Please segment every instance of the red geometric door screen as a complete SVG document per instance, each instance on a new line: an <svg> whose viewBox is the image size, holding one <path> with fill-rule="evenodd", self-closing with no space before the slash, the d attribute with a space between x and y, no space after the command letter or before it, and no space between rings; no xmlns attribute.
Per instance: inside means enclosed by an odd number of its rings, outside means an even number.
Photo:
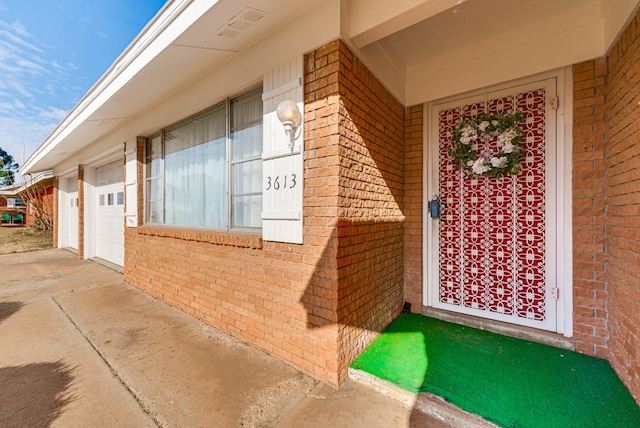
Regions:
<svg viewBox="0 0 640 428"><path fill-rule="evenodd" d="M454 305L482 316L482 312L499 314L508 318L544 321L546 317L545 254L546 239L545 210L545 118L546 94L544 88L459 107L439 111L439 192L443 203L441 220L439 226L439 284L438 299L441 304ZM464 172L454 168L447 150L454 144L452 135L460 119L474 117L481 114L513 113L518 110L523 111L525 120L520 126L523 131L521 146L526 150L521 159L522 169L518 175L506 175L496 178L466 176ZM480 152L485 145L489 152L497 152L495 135L483 135L478 140Z"/></svg>

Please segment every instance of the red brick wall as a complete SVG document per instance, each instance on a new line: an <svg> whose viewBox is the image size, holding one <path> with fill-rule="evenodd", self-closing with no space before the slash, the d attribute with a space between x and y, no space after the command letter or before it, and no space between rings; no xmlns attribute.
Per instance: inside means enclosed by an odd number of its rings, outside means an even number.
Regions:
<svg viewBox="0 0 640 428"><path fill-rule="evenodd" d="M58 201L59 203L59 177L55 176L53 179L52 205L53 233L53 248L58 248L59 226Z"/></svg>
<svg viewBox="0 0 640 428"><path fill-rule="evenodd" d="M574 328L575 350L592 355L603 357L607 356L606 342L607 338L606 323L607 314L604 307L607 297L604 274L606 261L604 240L605 196L605 147L606 143L605 126L607 61L603 58L574 66L573 183L573 224Z"/></svg>
<svg viewBox="0 0 640 428"><path fill-rule="evenodd" d="M314 244L301 246L275 243L263 243L257 235L228 234L182 229L140 227L125 229L125 278L132 284L209 323L258 346L270 353L332 384L337 385L335 334L332 328L308 329L307 311L301 301L307 284L313 280L322 249Z"/></svg>
<svg viewBox="0 0 640 428"><path fill-rule="evenodd" d="M41 204L42 208L41 209L43 214L46 213L52 216L53 212L53 205L54 201L53 192L53 187L48 187L45 189L39 190L37 194L32 195L33 199L34 197L43 202L35 202L35 204ZM34 207L30 209L27 205L25 219L25 223L27 226L31 226L35 224L37 219L36 216L36 211ZM26 202L28 206L30 202Z"/></svg>
<svg viewBox="0 0 640 428"><path fill-rule="evenodd" d="M423 267L422 263L423 245L423 227L422 223L423 197L423 132L424 128L423 119L423 105L408 107L405 114L405 157L404 161L405 177L404 200L404 212L406 216L404 234L404 267L405 301L411 303L412 312L420 313L422 306Z"/></svg>
<svg viewBox="0 0 640 428"><path fill-rule="evenodd" d="M147 226L125 229L125 277L127 281L203 320L251 343L330 384L336 386L346 379L348 364L400 311L402 306L403 248L403 109L348 50L342 42L335 42L308 55L305 59L305 150L304 245L263 242L259 235L225 233ZM143 186L140 178L137 192L142 196ZM144 141L139 139L139 160ZM139 177L144 166L139 162Z"/></svg>
<svg viewBox="0 0 640 428"><path fill-rule="evenodd" d="M609 361L640 404L640 12L625 31L610 53L609 60L608 89L606 120L607 145L606 152L606 197L607 211L606 229L607 261L606 274L608 297Z"/></svg>
<svg viewBox="0 0 640 428"><path fill-rule="evenodd" d="M401 312L403 300L403 249L404 143L404 108L347 48L342 42L334 42L312 54L314 67L309 73L320 77L326 68L338 73L339 117L339 145L338 222L337 226L338 248L337 260L339 296L338 309L340 369L346 371L348 364ZM315 90L311 101L311 93L307 93L311 106L335 95L319 96Z"/></svg>
<svg viewBox="0 0 640 428"><path fill-rule="evenodd" d="M582 63L574 67L574 248L574 325L577 351L607 358L639 404L640 397L640 118L638 114L640 103L640 16L638 13L613 47L608 57Z"/></svg>

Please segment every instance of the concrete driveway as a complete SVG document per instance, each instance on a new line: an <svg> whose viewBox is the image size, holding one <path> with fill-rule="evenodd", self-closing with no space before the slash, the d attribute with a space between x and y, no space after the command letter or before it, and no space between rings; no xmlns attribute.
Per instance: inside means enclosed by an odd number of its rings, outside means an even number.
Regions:
<svg viewBox="0 0 640 428"><path fill-rule="evenodd" d="M410 400L394 398L374 387L350 379L337 391L297 371L252 346L243 343L157 300L125 283L121 274L91 261L82 261L64 249L0 256L0 427L155 427L368 427L450 426L423 414Z"/></svg>

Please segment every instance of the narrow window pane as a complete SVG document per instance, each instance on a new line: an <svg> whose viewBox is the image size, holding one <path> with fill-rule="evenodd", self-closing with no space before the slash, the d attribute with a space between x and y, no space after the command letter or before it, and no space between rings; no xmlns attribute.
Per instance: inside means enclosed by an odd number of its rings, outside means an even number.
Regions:
<svg viewBox="0 0 640 428"><path fill-rule="evenodd" d="M109 206L114 205L114 195L113 193L109 193L107 196L107 203Z"/></svg>
<svg viewBox="0 0 640 428"><path fill-rule="evenodd" d="M117 205L123 205L124 203L124 192L118 192L117 195Z"/></svg>
<svg viewBox="0 0 640 428"><path fill-rule="evenodd" d="M99 206L104 206L105 204L105 196L104 194L100 194L99 197Z"/></svg>
<svg viewBox="0 0 640 428"><path fill-rule="evenodd" d="M162 201L148 201L147 207L147 213L148 217L147 222L152 223L159 224L163 222L162 207Z"/></svg>
<svg viewBox="0 0 640 428"><path fill-rule="evenodd" d="M237 160L260 156L262 152L262 127L263 105L261 95L261 89L231 100L231 137L232 159Z"/></svg>
<svg viewBox="0 0 640 428"><path fill-rule="evenodd" d="M163 223L162 202L162 190L160 185L161 181L159 177L152 180L147 180L146 187L146 193L147 203L145 212L146 216L145 221L149 223Z"/></svg>
<svg viewBox="0 0 640 428"><path fill-rule="evenodd" d="M234 194L259 193L261 192L262 182L262 160L254 160L233 165L233 183L234 187L233 190Z"/></svg>
<svg viewBox="0 0 640 428"><path fill-rule="evenodd" d="M162 202L162 172L161 168L162 164L162 141L161 134L157 136L147 139L145 150L146 162L146 169L145 173L146 181L145 196L146 200L145 213L145 222L150 223L163 223Z"/></svg>
<svg viewBox="0 0 640 428"><path fill-rule="evenodd" d="M242 228L260 228L262 225L261 215L262 207L262 195L254 195L252 196L242 196L234 197L233 204L233 216L234 222L232 226Z"/></svg>
<svg viewBox="0 0 640 428"><path fill-rule="evenodd" d="M260 156L262 152L262 123L255 123L253 124L249 124L247 128L235 130L231 135L233 152L233 159L236 160Z"/></svg>
<svg viewBox="0 0 640 428"><path fill-rule="evenodd" d="M231 128L230 133L232 158L234 163L232 167L231 186L233 207L232 212L232 227L243 228L261 228L262 192L262 163L261 156L263 143L262 138L262 118L263 112L262 108L261 89L231 100Z"/></svg>

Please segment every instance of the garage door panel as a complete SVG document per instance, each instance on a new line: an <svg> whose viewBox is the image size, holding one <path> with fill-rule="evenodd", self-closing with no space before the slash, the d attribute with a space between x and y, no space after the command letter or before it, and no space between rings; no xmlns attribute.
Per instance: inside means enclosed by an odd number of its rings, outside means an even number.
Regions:
<svg viewBox="0 0 640 428"><path fill-rule="evenodd" d="M123 165L116 163L97 169L97 177L95 219L96 256L119 265L123 267L124 261L124 198Z"/></svg>

